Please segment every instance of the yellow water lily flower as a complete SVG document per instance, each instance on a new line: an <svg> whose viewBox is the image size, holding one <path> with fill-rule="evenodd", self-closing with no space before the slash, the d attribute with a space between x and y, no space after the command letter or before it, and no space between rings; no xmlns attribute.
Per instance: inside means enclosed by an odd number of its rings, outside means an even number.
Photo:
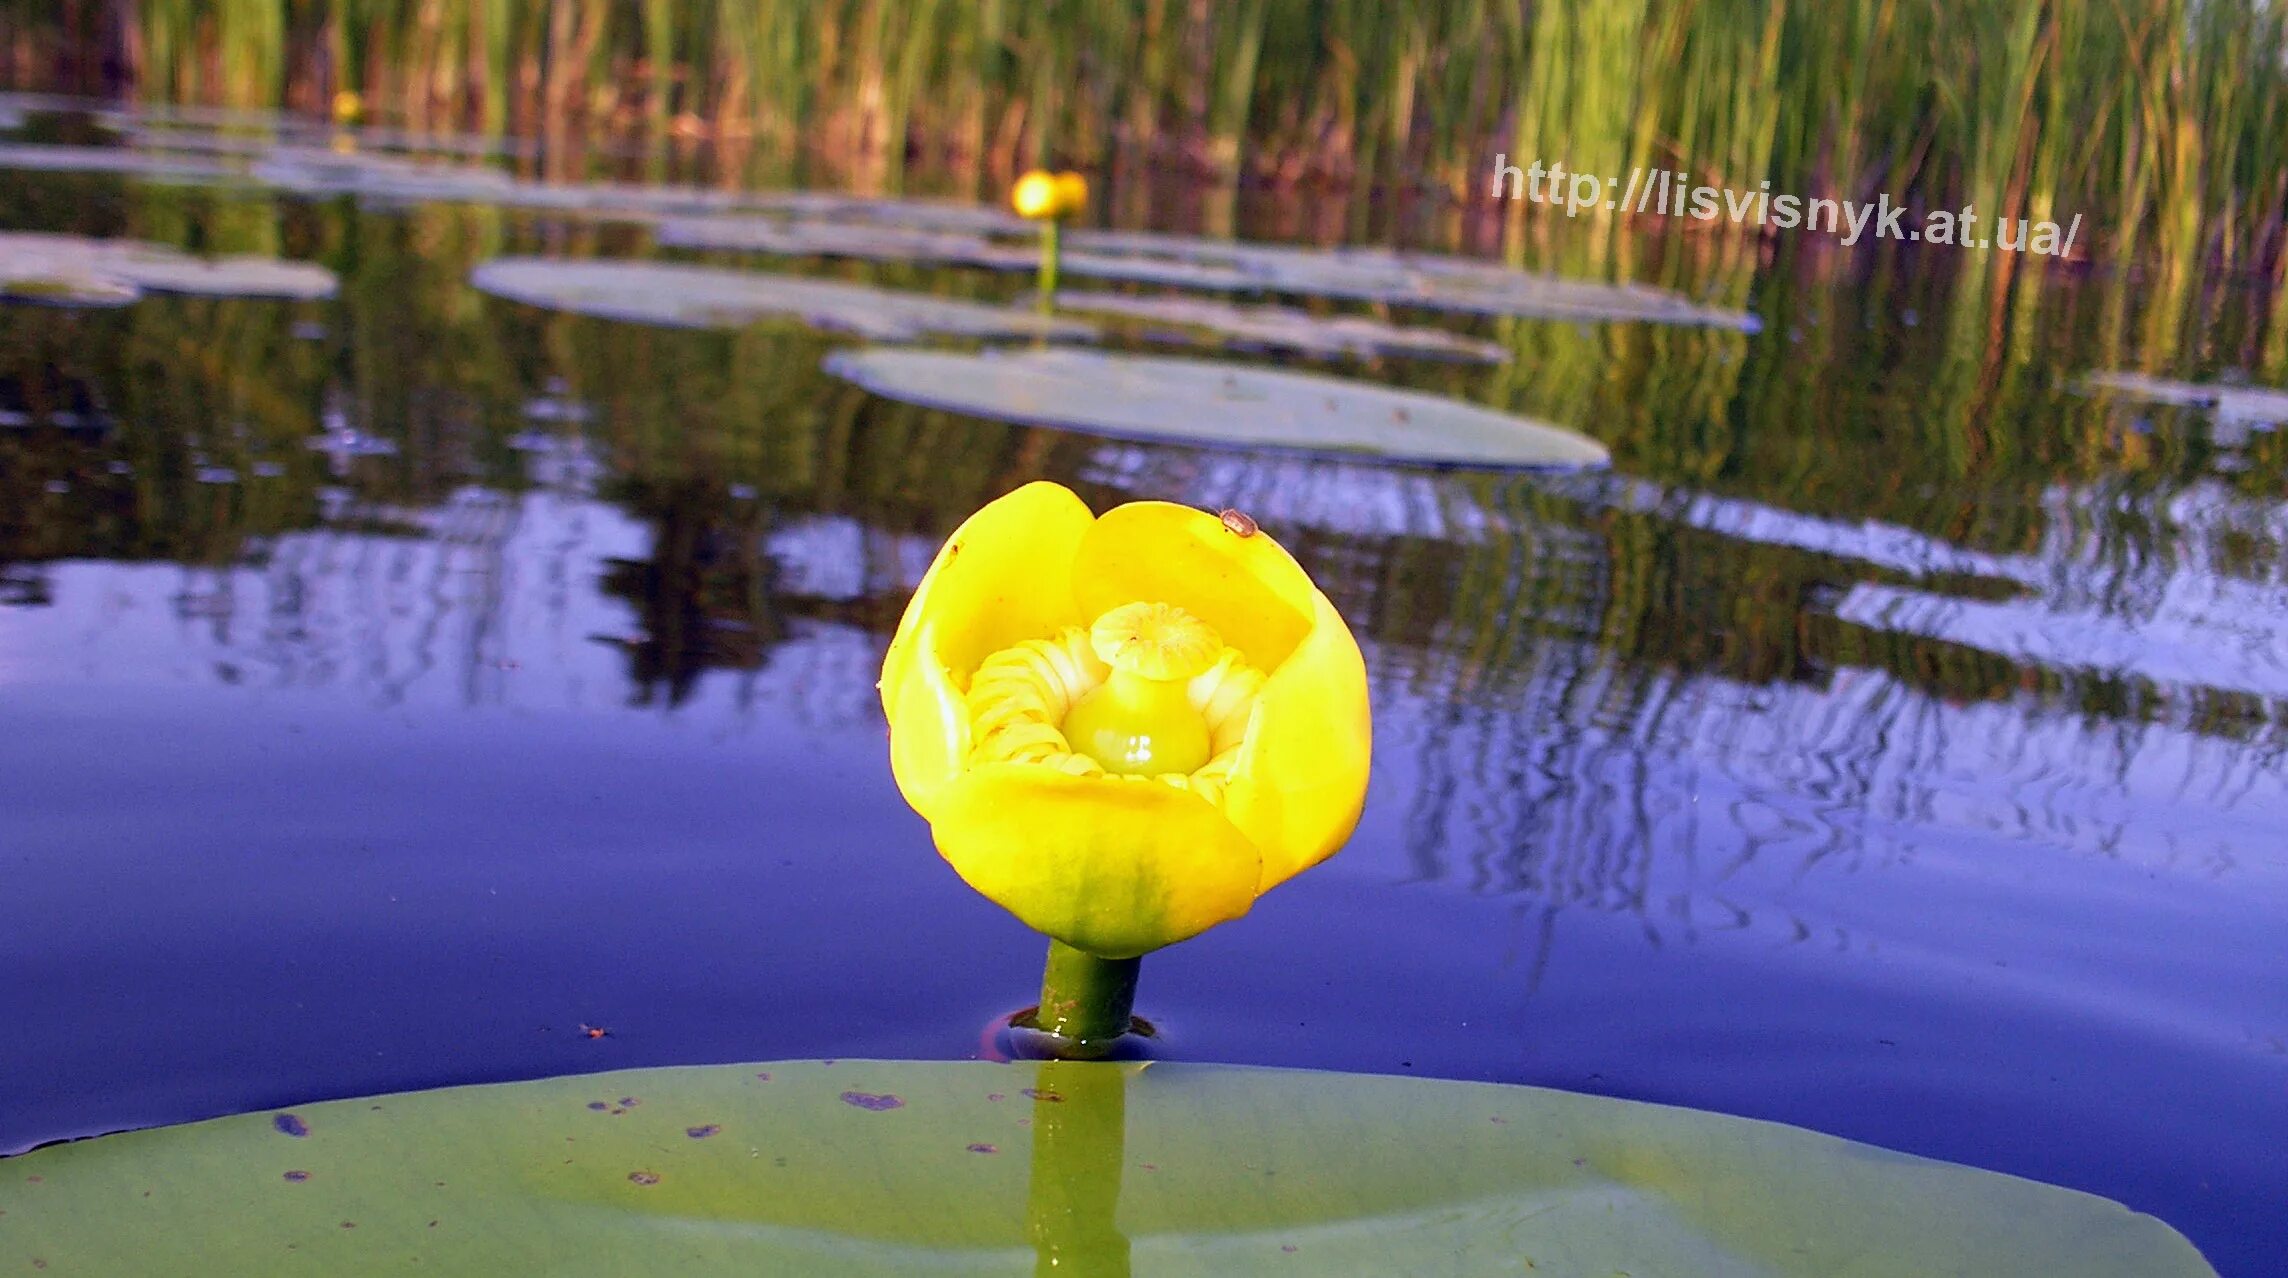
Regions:
<svg viewBox="0 0 2288 1278"><path fill-rule="evenodd" d="M1082 174L1072 171L1064 171L1057 174L1055 180L1056 194L1060 215L1069 218L1081 212L1087 205L1089 193L1088 181Z"/></svg>
<svg viewBox="0 0 2288 1278"><path fill-rule="evenodd" d="M1259 895L1334 853L1355 828L1365 793L1372 736L1364 660L1343 619L1286 550L1251 524L1164 502L1127 503L1098 516L1064 486L1038 481L994 501L969 518L943 546L904 613L885 660L880 688L890 728L893 772L904 797L930 824L939 852L970 885L1040 932L1099 958L1129 959L1243 915Z"/></svg>
<svg viewBox="0 0 2288 1278"><path fill-rule="evenodd" d="M354 91L345 89L336 93L332 100L332 115L337 124L345 125L356 124L362 117L364 108L362 96Z"/></svg>
<svg viewBox="0 0 2288 1278"><path fill-rule="evenodd" d="M1043 170L1031 170L1020 176L1011 190L1011 205L1020 216L1035 220L1047 219L1056 216L1058 195L1055 176Z"/></svg>
<svg viewBox="0 0 2288 1278"><path fill-rule="evenodd" d="M1020 216L1033 220L1062 220L1077 214L1086 206L1089 185L1083 175L1069 171L1054 174L1038 169L1024 173L1011 188L1011 205Z"/></svg>

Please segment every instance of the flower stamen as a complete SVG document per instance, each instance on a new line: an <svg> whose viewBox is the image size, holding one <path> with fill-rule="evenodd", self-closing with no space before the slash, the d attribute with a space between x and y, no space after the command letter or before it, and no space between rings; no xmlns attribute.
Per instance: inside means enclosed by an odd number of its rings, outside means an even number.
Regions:
<svg viewBox="0 0 2288 1278"><path fill-rule="evenodd" d="M1240 755L1264 677L1209 626L1177 606L1141 601L1107 611L1088 630L1068 626L1053 638L1026 640L988 656L971 677L965 701L971 723L971 764L999 762L1044 766L1079 776L1109 776L1168 784L1220 804Z"/></svg>

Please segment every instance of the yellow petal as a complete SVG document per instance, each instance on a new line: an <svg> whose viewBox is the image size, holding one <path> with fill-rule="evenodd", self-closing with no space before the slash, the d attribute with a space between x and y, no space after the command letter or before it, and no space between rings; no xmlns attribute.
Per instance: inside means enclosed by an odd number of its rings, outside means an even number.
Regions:
<svg viewBox="0 0 2288 1278"><path fill-rule="evenodd" d="M886 678L881 688L890 725L890 752L894 779L910 806L926 819L932 817L938 793L960 772L970 751L972 729L964 696L955 690L943 665L928 653L927 628L916 645L921 656L903 665L903 677L894 684Z"/></svg>
<svg viewBox="0 0 2288 1278"><path fill-rule="evenodd" d="M1079 615L1068 585L1079 543L1094 519L1086 506L1068 489L1050 482L1033 482L987 504L962 523L940 549L905 610L885 658L881 682L886 715L895 709L894 695L918 649L921 623L936 622L932 647L959 687L987 655L1024 639L1050 636L1067 624L1084 624L1096 614Z"/></svg>
<svg viewBox="0 0 2288 1278"><path fill-rule="evenodd" d="M1255 847L1215 807L1195 795L1157 782L1068 775L1040 765L986 764L965 772L941 792L930 820L939 851L967 883L1036 930L1103 958L1131 957L1174 943L1247 912L1262 871Z"/></svg>
<svg viewBox="0 0 2288 1278"><path fill-rule="evenodd" d="M1073 566L1072 588L1078 608L1091 617L1134 601L1175 604L1209 625L1258 668L1268 671L1278 666L1311 629L1316 588L1290 555L1267 534L1236 535L1216 515L1166 502L1135 502L1109 510L1086 530Z"/></svg>
<svg viewBox="0 0 2288 1278"><path fill-rule="evenodd" d="M1093 519L1085 504L1061 485L1036 481L988 504L965 521L942 547L905 610L884 661L879 690L890 726L893 771L907 801L927 818L935 791L949 781L967 754L969 726L960 698L969 677L986 656L1021 640L1055 634L1063 626L1080 622L1068 584L1077 547Z"/></svg>
<svg viewBox="0 0 2288 1278"><path fill-rule="evenodd" d="M1011 197L1012 207L1020 216L1030 219L1042 219L1057 216L1060 188L1055 176L1045 171L1033 170L1022 175L1013 186Z"/></svg>
<svg viewBox="0 0 2288 1278"><path fill-rule="evenodd" d="M1354 637L1332 605L1313 588L1314 627L1283 664L1272 671L1256 704L1246 741L1225 792L1225 811L1258 849L1263 863L1259 894L1332 855L1354 830L1365 798L1371 749L1371 714L1364 662Z"/></svg>
<svg viewBox="0 0 2288 1278"><path fill-rule="evenodd" d="M1057 173L1054 179L1055 205L1058 216L1068 218L1082 211L1087 204L1089 189L1085 176L1072 170Z"/></svg>

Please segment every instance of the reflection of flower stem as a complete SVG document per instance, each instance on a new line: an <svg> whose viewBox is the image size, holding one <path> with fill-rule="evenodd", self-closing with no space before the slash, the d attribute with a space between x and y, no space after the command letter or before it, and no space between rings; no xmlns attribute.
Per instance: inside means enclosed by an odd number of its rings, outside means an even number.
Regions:
<svg viewBox="0 0 2288 1278"><path fill-rule="evenodd" d="M1056 217L1041 220L1040 247L1040 263L1038 275L1038 305L1042 314L1050 314L1054 308L1053 298L1057 288L1060 253L1060 224Z"/></svg>
<svg viewBox="0 0 2288 1278"><path fill-rule="evenodd" d="M1037 1020L1038 1028L1056 1036L1061 1054L1074 1059L1090 1059L1104 1055L1130 1029L1134 996L1141 965L1141 958L1105 959L1052 939L1045 969Z"/></svg>
<svg viewBox="0 0 2288 1278"><path fill-rule="evenodd" d="M1111 1064L1051 1061L1039 1064L1033 1111L1033 1151L1026 1227L1036 1249L1036 1275L1077 1275L1086 1278L1125 1278L1130 1272L1130 1244L1115 1222L1125 1155L1125 1068Z"/></svg>

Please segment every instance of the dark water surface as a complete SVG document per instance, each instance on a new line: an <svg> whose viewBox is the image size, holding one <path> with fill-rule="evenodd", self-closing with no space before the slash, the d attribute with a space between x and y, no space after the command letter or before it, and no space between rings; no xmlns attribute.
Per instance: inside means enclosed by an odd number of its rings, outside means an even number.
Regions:
<svg viewBox="0 0 2288 1278"><path fill-rule="evenodd" d="M1030 1001L1042 945L947 871L891 784L873 679L889 631L936 543L975 506L1033 477L1067 481L1096 504L1150 496L1247 509L1316 573L1366 646L1379 733L1372 795L1354 844L1232 925L1151 959L1142 998L1176 1057L1533 1083L1756 1116L2097 1192L2163 1217L2230 1273L2276 1272L2288 1240L2288 443L2269 429L2075 393L2089 368L2283 378L2230 286L2187 300L2065 277L1998 290L1952 257L1794 259L1684 242L1623 270L1759 312L1763 332L1443 319L1515 352L1500 369L1398 361L1325 368L1450 393L1583 429L1614 449L1612 473L1564 478L1443 472L1111 442L901 407L824 376L836 340L791 326L681 333L553 314L471 292L467 270L494 254L651 255L643 231L470 206L395 206L0 172L0 229L72 230L317 260L343 275L341 297L313 304L156 298L110 313L0 307L0 1148L327 1097L641 1065L818 1056L966 1057L991 1017ZM1024 282L977 272L770 261L763 266L1002 299ZM1540 261L1580 270L1590 231L1558 225Z"/></svg>

